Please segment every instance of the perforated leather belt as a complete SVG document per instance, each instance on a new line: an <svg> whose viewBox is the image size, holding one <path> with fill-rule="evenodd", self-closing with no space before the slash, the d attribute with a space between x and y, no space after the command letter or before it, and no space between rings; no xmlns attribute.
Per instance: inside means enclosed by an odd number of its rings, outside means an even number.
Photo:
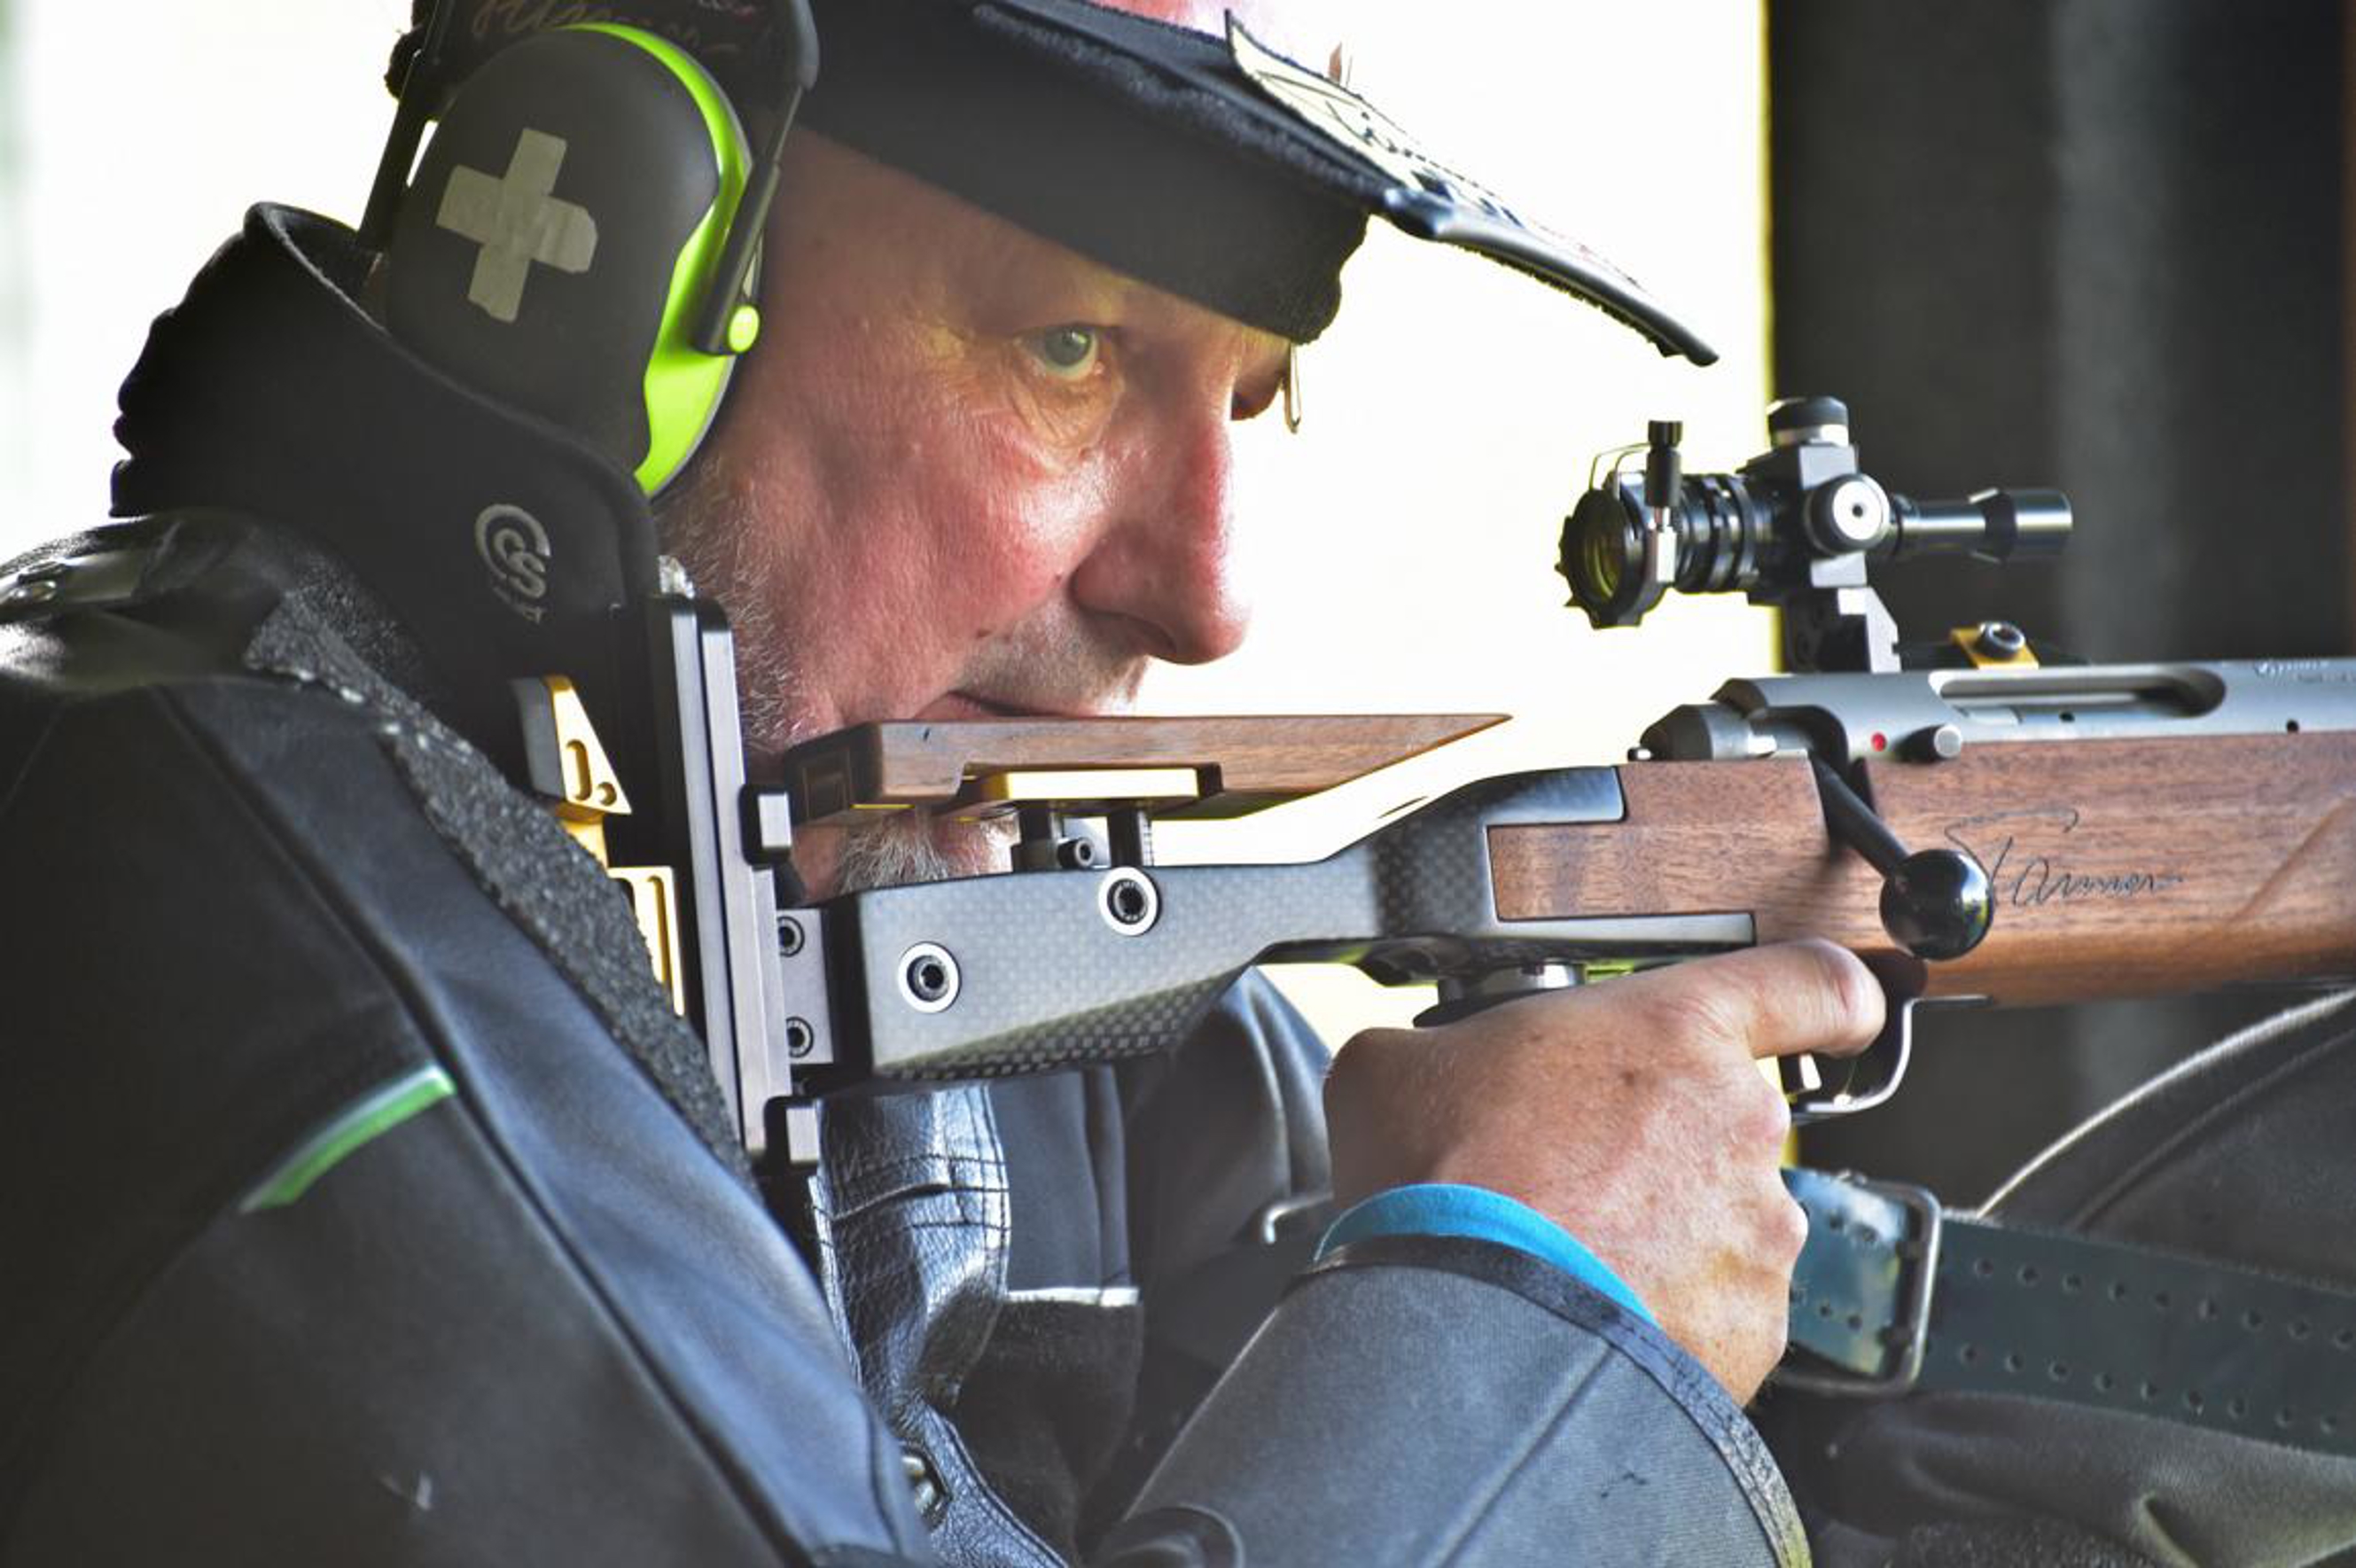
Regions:
<svg viewBox="0 0 2356 1568"><path fill-rule="evenodd" d="M2356 1455L2356 1294L2118 1241L2010 1227L1945 1213L1926 1191L1794 1170L1785 1180L1810 1217L1810 1236L1794 1276L1790 1356L1777 1381L1823 1393L1871 1397L1924 1390L2007 1394L2150 1415L2334 1455Z"/></svg>

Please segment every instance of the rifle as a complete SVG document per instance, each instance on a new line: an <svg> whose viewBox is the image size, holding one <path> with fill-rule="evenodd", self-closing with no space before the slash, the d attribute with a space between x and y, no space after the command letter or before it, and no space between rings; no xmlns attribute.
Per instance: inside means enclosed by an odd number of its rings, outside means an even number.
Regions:
<svg viewBox="0 0 2356 1568"><path fill-rule="evenodd" d="M1786 676L1739 679L1650 726L1625 763L1514 774L1466 785L1313 864L1161 866L1151 854L1154 822L1234 813L1318 790L1496 722L1494 717L1032 721L864 725L790 751L782 786L747 787L736 737L733 653L718 610L680 594L655 600L649 648L675 865L687 865L685 993L755 1163L779 1169L816 1156L813 1100L828 1092L998 1076L1150 1055L1172 1047L1242 971L1259 962L1348 962L1386 984L1437 983L1442 1015L1641 966L1801 935L1824 935L1864 955L1893 1001L1883 1037L1833 1079L1803 1063L1790 1085L1800 1118L1859 1111L1885 1100L1902 1078L1918 1006L2047 1003L2356 975L2356 660L2101 665L2067 662L2003 622L1965 628L1936 643L1903 644L1867 577L1879 561L1936 553L2003 560L2052 553L2072 526L2058 493L1985 491L1961 501L1912 502L1861 471L1840 403L1808 398L1771 409L1772 449L1731 475L1682 476L1674 424L1652 426L1641 478L1612 467L1565 521L1560 562L1574 600L1598 627L1634 625L1669 592L1738 592L1783 610ZM1015 819L1014 874L861 892L808 905L789 875L792 832L896 810Z"/></svg>

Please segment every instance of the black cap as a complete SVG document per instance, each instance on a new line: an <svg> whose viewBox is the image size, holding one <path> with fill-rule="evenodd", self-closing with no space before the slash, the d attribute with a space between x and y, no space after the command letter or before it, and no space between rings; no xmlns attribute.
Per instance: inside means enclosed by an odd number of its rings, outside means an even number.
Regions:
<svg viewBox="0 0 2356 1568"><path fill-rule="evenodd" d="M817 86L800 107L800 123L1129 274L1299 342L1316 337L1339 309L1339 272L1374 215L1412 235L1482 253L1598 306L1669 353L1709 364L1716 352L1623 272L1442 164L1363 98L1257 43L1231 16L1225 38L1131 15L1083 0L812 0L823 55ZM778 80L756 26L767 8L735 0L620 0L611 17L669 34L700 55L753 115ZM445 70L454 81L520 27L499 0L452 0L461 6Z"/></svg>

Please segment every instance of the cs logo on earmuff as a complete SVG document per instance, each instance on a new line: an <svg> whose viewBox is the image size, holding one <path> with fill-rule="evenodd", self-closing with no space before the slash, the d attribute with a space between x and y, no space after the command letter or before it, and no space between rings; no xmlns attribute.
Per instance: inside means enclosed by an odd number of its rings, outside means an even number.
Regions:
<svg viewBox="0 0 2356 1568"><path fill-rule="evenodd" d="M510 503L495 503L480 511L474 528L477 552L489 571L491 591L523 619L537 625L544 617L552 543L544 528L530 513Z"/></svg>

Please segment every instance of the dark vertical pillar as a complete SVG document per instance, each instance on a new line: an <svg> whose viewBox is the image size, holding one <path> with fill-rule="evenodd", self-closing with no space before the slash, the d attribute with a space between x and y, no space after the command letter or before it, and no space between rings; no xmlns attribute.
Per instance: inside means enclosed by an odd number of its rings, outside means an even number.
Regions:
<svg viewBox="0 0 2356 1568"><path fill-rule="evenodd" d="M1770 0L1775 364L1780 390L1845 395L1869 471L1912 495L1953 495L1987 484L2058 485L2072 497L2079 530L2061 564L2006 570L1934 564L1890 574L1885 590L1901 626L1919 635L1999 613L2070 649L2101 660L2349 652L2351 573L2347 509L2344 9L2338 0ZM2052 1134L2266 1002L2242 997L1928 1020L1920 1079L1899 1108L1820 1138L1811 1156L1918 1176L1968 1201Z"/></svg>

